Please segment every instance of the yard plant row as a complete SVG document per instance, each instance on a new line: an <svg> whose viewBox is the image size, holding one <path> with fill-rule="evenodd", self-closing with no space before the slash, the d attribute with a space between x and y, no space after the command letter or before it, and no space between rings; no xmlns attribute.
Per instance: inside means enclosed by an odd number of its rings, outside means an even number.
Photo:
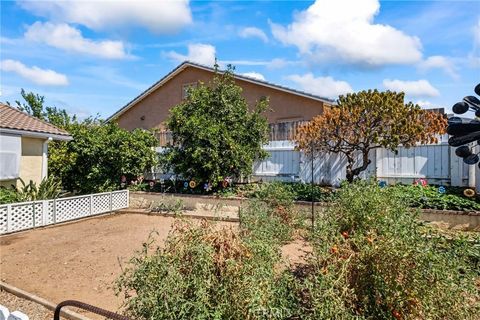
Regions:
<svg viewBox="0 0 480 320"><path fill-rule="evenodd" d="M480 239L477 234L445 236L439 231L421 223L395 191L367 182L358 182L342 188L335 196L334 203L311 229L294 206L294 193L283 184L266 184L264 190L241 211L239 228L204 222L200 226L180 219L161 248L150 238L126 268L116 284L117 292L125 297L124 312L136 319L474 319L480 312L480 254ZM311 253L293 265L281 255L281 247L299 238L312 248Z"/></svg>
<svg viewBox="0 0 480 320"><path fill-rule="evenodd" d="M131 190L174 193L197 194L204 194L217 195L223 197L234 197L257 198L261 197L269 187L270 184L277 184L282 186L292 193L294 200L301 201L311 201L312 199L316 202L334 202L339 192L346 184L344 184L338 189L316 185L312 188L311 184L299 183L280 183L282 182L264 183L239 184L223 188L220 186L215 190L210 190L206 191L204 184L196 183L196 188L186 187L184 181L179 181L175 183L169 180L162 183L156 183L151 186L145 183L130 186ZM402 198L405 204L410 207L424 209L450 210L465 211L480 211L480 199L478 195L469 198L464 195L465 188L455 187L441 187L430 185L425 186L419 185L403 185L399 184L386 187L389 191L397 196Z"/></svg>

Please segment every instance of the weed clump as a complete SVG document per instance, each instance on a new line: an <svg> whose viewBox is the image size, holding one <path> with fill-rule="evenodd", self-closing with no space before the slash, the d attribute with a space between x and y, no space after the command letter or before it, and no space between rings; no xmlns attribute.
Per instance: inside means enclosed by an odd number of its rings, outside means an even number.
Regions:
<svg viewBox="0 0 480 320"><path fill-rule="evenodd" d="M319 221L311 238L315 253L309 264L310 269L296 284L301 318L322 319L340 318L346 319L472 319L480 313L479 294L474 282L479 280L466 256L458 253L466 247L445 248L445 239L424 226L404 203L387 189L380 189L377 185L364 182L360 182L344 187L339 194L336 202Z"/></svg>

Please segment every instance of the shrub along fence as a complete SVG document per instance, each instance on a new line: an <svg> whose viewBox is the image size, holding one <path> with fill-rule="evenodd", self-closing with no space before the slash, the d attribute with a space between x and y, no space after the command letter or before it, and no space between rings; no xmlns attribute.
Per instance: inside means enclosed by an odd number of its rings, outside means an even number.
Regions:
<svg viewBox="0 0 480 320"><path fill-rule="evenodd" d="M9 204L0 205L0 234L4 234L37 227L44 226L99 214L120 209L127 208L129 204L129 190L120 190L116 191L71 197Z"/></svg>

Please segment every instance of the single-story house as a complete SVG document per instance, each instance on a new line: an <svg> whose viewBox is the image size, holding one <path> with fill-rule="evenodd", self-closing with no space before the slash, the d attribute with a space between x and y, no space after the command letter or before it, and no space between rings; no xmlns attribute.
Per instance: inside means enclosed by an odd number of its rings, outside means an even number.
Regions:
<svg viewBox="0 0 480 320"><path fill-rule="evenodd" d="M48 171L48 143L53 140L71 140L72 138L69 133L46 122L18 110L10 106L0 103L0 186L8 187L11 185L17 185L19 177L27 183L31 180L38 185L43 178L47 177Z"/></svg>
<svg viewBox="0 0 480 320"><path fill-rule="evenodd" d="M168 118L170 109L180 103L186 96L187 90L190 86L194 86L200 81L208 84L213 78L215 69L195 63L186 61L181 64L164 77L147 89L108 118L108 121L116 121L120 127L130 130L137 128L165 130L164 122ZM315 116L321 114L324 108L333 104L333 100L253 78L235 74L235 81L243 90L243 94L249 105L253 106L260 98L269 97L271 110L265 114L273 130L288 131L292 133L295 124L310 120ZM286 137L279 137L271 140L282 140Z"/></svg>

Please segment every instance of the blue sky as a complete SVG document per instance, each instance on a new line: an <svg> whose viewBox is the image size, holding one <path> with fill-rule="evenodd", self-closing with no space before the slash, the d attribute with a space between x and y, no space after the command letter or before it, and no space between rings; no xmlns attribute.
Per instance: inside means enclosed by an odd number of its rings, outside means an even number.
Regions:
<svg viewBox="0 0 480 320"><path fill-rule="evenodd" d="M372 88L405 91L408 99L425 107L445 107L448 111L453 104L464 96L473 94L473 88L480 80L480 1L423 1L319 0L315 1L211 1L194 2L182 1L55 1L2 1L0 51L1 92L0 101L13 101L19 98L20 87L46 96L48 104L63 108L82 117L98 114L106 118L162 77L186 58L210 66L216 57L221 65L232 63L239 73L331 98L349 92Z"/></svg>

